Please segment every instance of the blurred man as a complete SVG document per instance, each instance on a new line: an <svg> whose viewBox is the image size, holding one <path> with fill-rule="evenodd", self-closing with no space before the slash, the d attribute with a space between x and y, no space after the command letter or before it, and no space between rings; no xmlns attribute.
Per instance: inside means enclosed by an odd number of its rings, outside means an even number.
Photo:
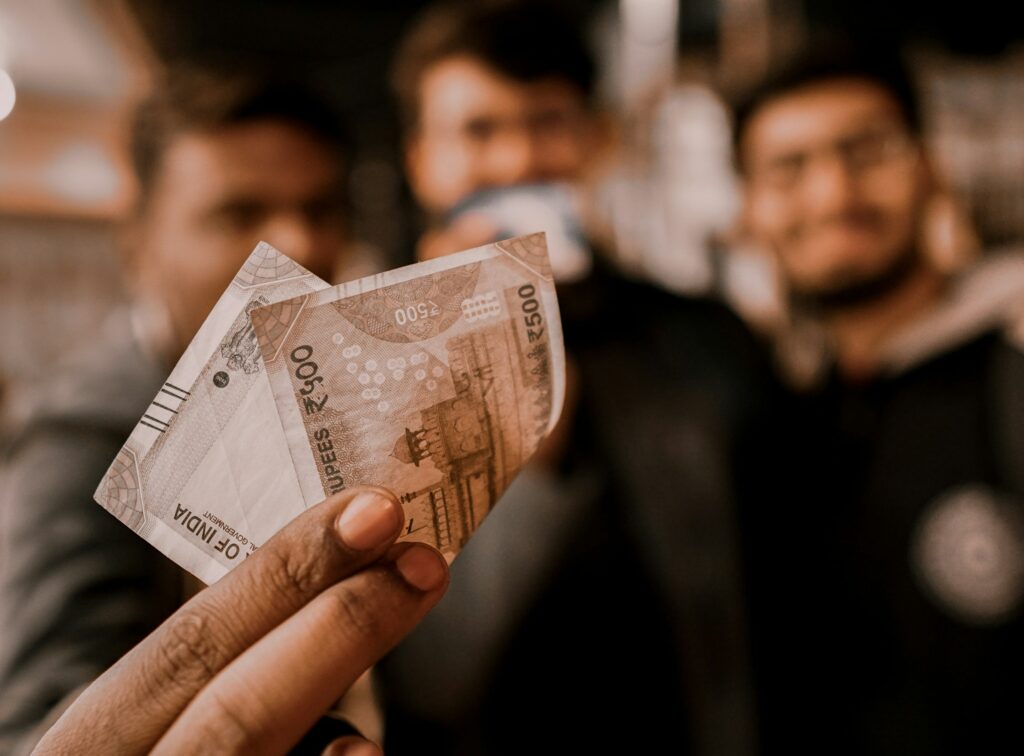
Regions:
<svg viewBox="0 0 1024 756"><path fill-rule="evenodd" d="M745 532L764 743L769 750L793 750L803 746L854 753L991 753L1020 751L1019 702L1024 699L1024 378L1024 257L990 256L954 279L939 272L922 241L926 207L936 187L911 86L898 65L847 55L834 48L808 54L765 82L737 111L738 159L746 184L746 219L749 230L775 253L800 333L819 333L818 370L802 370L805 391L772 425L778 505L747 511Z"/></svg>
<svg viewBox="0 0 1024 756"><path fill-rule="evenodd" d="M594 65L577 27L546 4L532 2L463 2L432 5L409 32L395 63L395 82L406 123L406 160L410 184L431 225L419 253L428 258L521 232L548 229L568 359L568 397L560 425L454 566L452 591L426 622L379 669L388 710L386 747L392 753L649 752L742 753L749 734L742 631L738 629L729 455L759 374L755 350L737 320L714 303L681 299L621 276L596 253L590 267L560 280L550 224L553 182L579 182L598 166L606 135L593 100ZM535 201L517 228L502 227L501 198L534 194Z"/></svg>
<svg viewBox="0 0 1024 756"><path fill-rule="evenodd" d="M170 77L138 111L132 145L139 192L137 208L126 233L133 300L75 355L53 386L40 387L38 410L11 448L6 464L0 550L0 751L6 753L30 746L74 696L172 612L182 600L181 573L166 559L95 504L91 496L105 470L221 293L260 238L272 243L319 276L330 279L344 252L342 140L338 120L320 100L293 84L185 73Z"/></svg>
<svg viewBox="0 0 1024 756"><path fill-rule="evenodd" d="M489 190L536 183L578 181L594 170L607 143L607 128L594 106L595 67L578 32L568 18L538 3L487 3L472 8L443 3L427 11L404 40L395 61L393 79L405 132L404 145L408 181L426 217L429 232L420 244L420 258L454 252L487 241L497 230L480 216L466 219L462 228L447 228L455 209L475 194Z"/></svg>

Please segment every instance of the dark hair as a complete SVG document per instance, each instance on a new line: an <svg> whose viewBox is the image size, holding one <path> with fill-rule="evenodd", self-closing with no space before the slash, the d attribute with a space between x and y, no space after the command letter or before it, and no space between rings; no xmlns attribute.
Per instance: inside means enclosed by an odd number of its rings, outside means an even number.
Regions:
<svg viewBox="0 0 1024 756"><path fill-rule="evenodd" d="M809 86L836 80L863 80L877 85L888 93L899 108L909 131L915 136L920 136L922 127L918 98L909 73L897 53L891 50L869 51L857 47L851 41L832 38L822 38L814 41L774 67L760 82L736 99L734 107L734 143L737 165L742 169L742 141L753 116L772 100Z"/></svg>
<svg viewBox="0 0 1024 756"><path fill-rule="evenodd" d="M404 124L408 127L414 126L419 116L419 101L421 77L428 68L439 61L462 55L477 59L498 73L520 82L531 82L550 77L562 78L576 86L588 100L593 94L595 75L594 61L577 27L570 18L549 4L528 0L454 0L435 4L418 18L401 42L392 67L392 86L397 96Z"/></svg>
<svg viewBox="0 0 1024 756"><path fill-rule="evenodd" d="M139 208L145 206L160 170L164 154L175 138L190 132L205 132L261 120L281 120L305 130L338 156L339 166L348 150L346 132L340 116L326 101L301 81L275 76L266 77L253 72L227 72L193 68L179 68L166 71L153 88L152 93L136 108L131 133L131 158L139 189Z"/></svg>

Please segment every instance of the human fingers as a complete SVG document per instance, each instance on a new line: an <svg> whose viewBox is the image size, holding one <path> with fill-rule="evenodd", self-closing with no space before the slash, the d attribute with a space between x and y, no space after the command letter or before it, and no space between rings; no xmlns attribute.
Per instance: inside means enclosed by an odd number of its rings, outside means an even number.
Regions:
<svg viewBox="0 0 1024 756"><path fill-rule="evenodd" d="M448 568L441 554L425 544L402 544L394 547L387 557L324 591L232 662L194 699L156 747L154 754L205 753L281 754L289 750L356 679L407 634L440 598L448 582Z"/></svg>
<svg viewBox="0 0 1024 756"><path fill-rule="evenodd" d="M497 232L493 222L486 215L479 213L468 213L444 229L428 232L420 241L417 248L417 258L422 261L444 256L483 245L495 240Z"/></svg>
<svg viewBox="0 0 1024 756"><path fill-rule="evenodd" d="M396 539L403 519L401 506L390 492L380 488L349 488L298 516L228 575L193 598L91 685L40 742L40 752L136 753L149 751L202 687L236 657L326 589L382 556Z"/></svg>

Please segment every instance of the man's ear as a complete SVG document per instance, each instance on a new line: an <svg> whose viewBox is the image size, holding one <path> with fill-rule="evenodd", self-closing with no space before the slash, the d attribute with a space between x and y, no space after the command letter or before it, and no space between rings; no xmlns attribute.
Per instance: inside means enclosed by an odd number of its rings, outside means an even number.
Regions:
<svg viewBox="0 0 1024 756"><path fill-rule="evenodd" d="M982 247L978 232L968 210L926 152L922 151L919 168L922 185L922 209L918 242L925 258L932 267L947 275L955 274L974 262L981 253Z"/></svg>

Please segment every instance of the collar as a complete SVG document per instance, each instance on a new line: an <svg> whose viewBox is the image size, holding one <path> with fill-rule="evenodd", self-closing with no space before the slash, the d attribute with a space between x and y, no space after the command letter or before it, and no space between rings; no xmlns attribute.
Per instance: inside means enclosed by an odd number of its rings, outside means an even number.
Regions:
<svg viewBox="0 0 1024 756"><path fill-rule="evenodd" d="M1002 331L1010 342L1024 350L1024 250L1012 249L988 254L985 258L951 279L946 293L935 306L893 332L881 347L879 376L896 376L992 331ZM819 323L804 318L786 324L776 339L776 355L782 373L791 384L802 389L811 388L825 380L835 363L824 330Z"/></svg>

